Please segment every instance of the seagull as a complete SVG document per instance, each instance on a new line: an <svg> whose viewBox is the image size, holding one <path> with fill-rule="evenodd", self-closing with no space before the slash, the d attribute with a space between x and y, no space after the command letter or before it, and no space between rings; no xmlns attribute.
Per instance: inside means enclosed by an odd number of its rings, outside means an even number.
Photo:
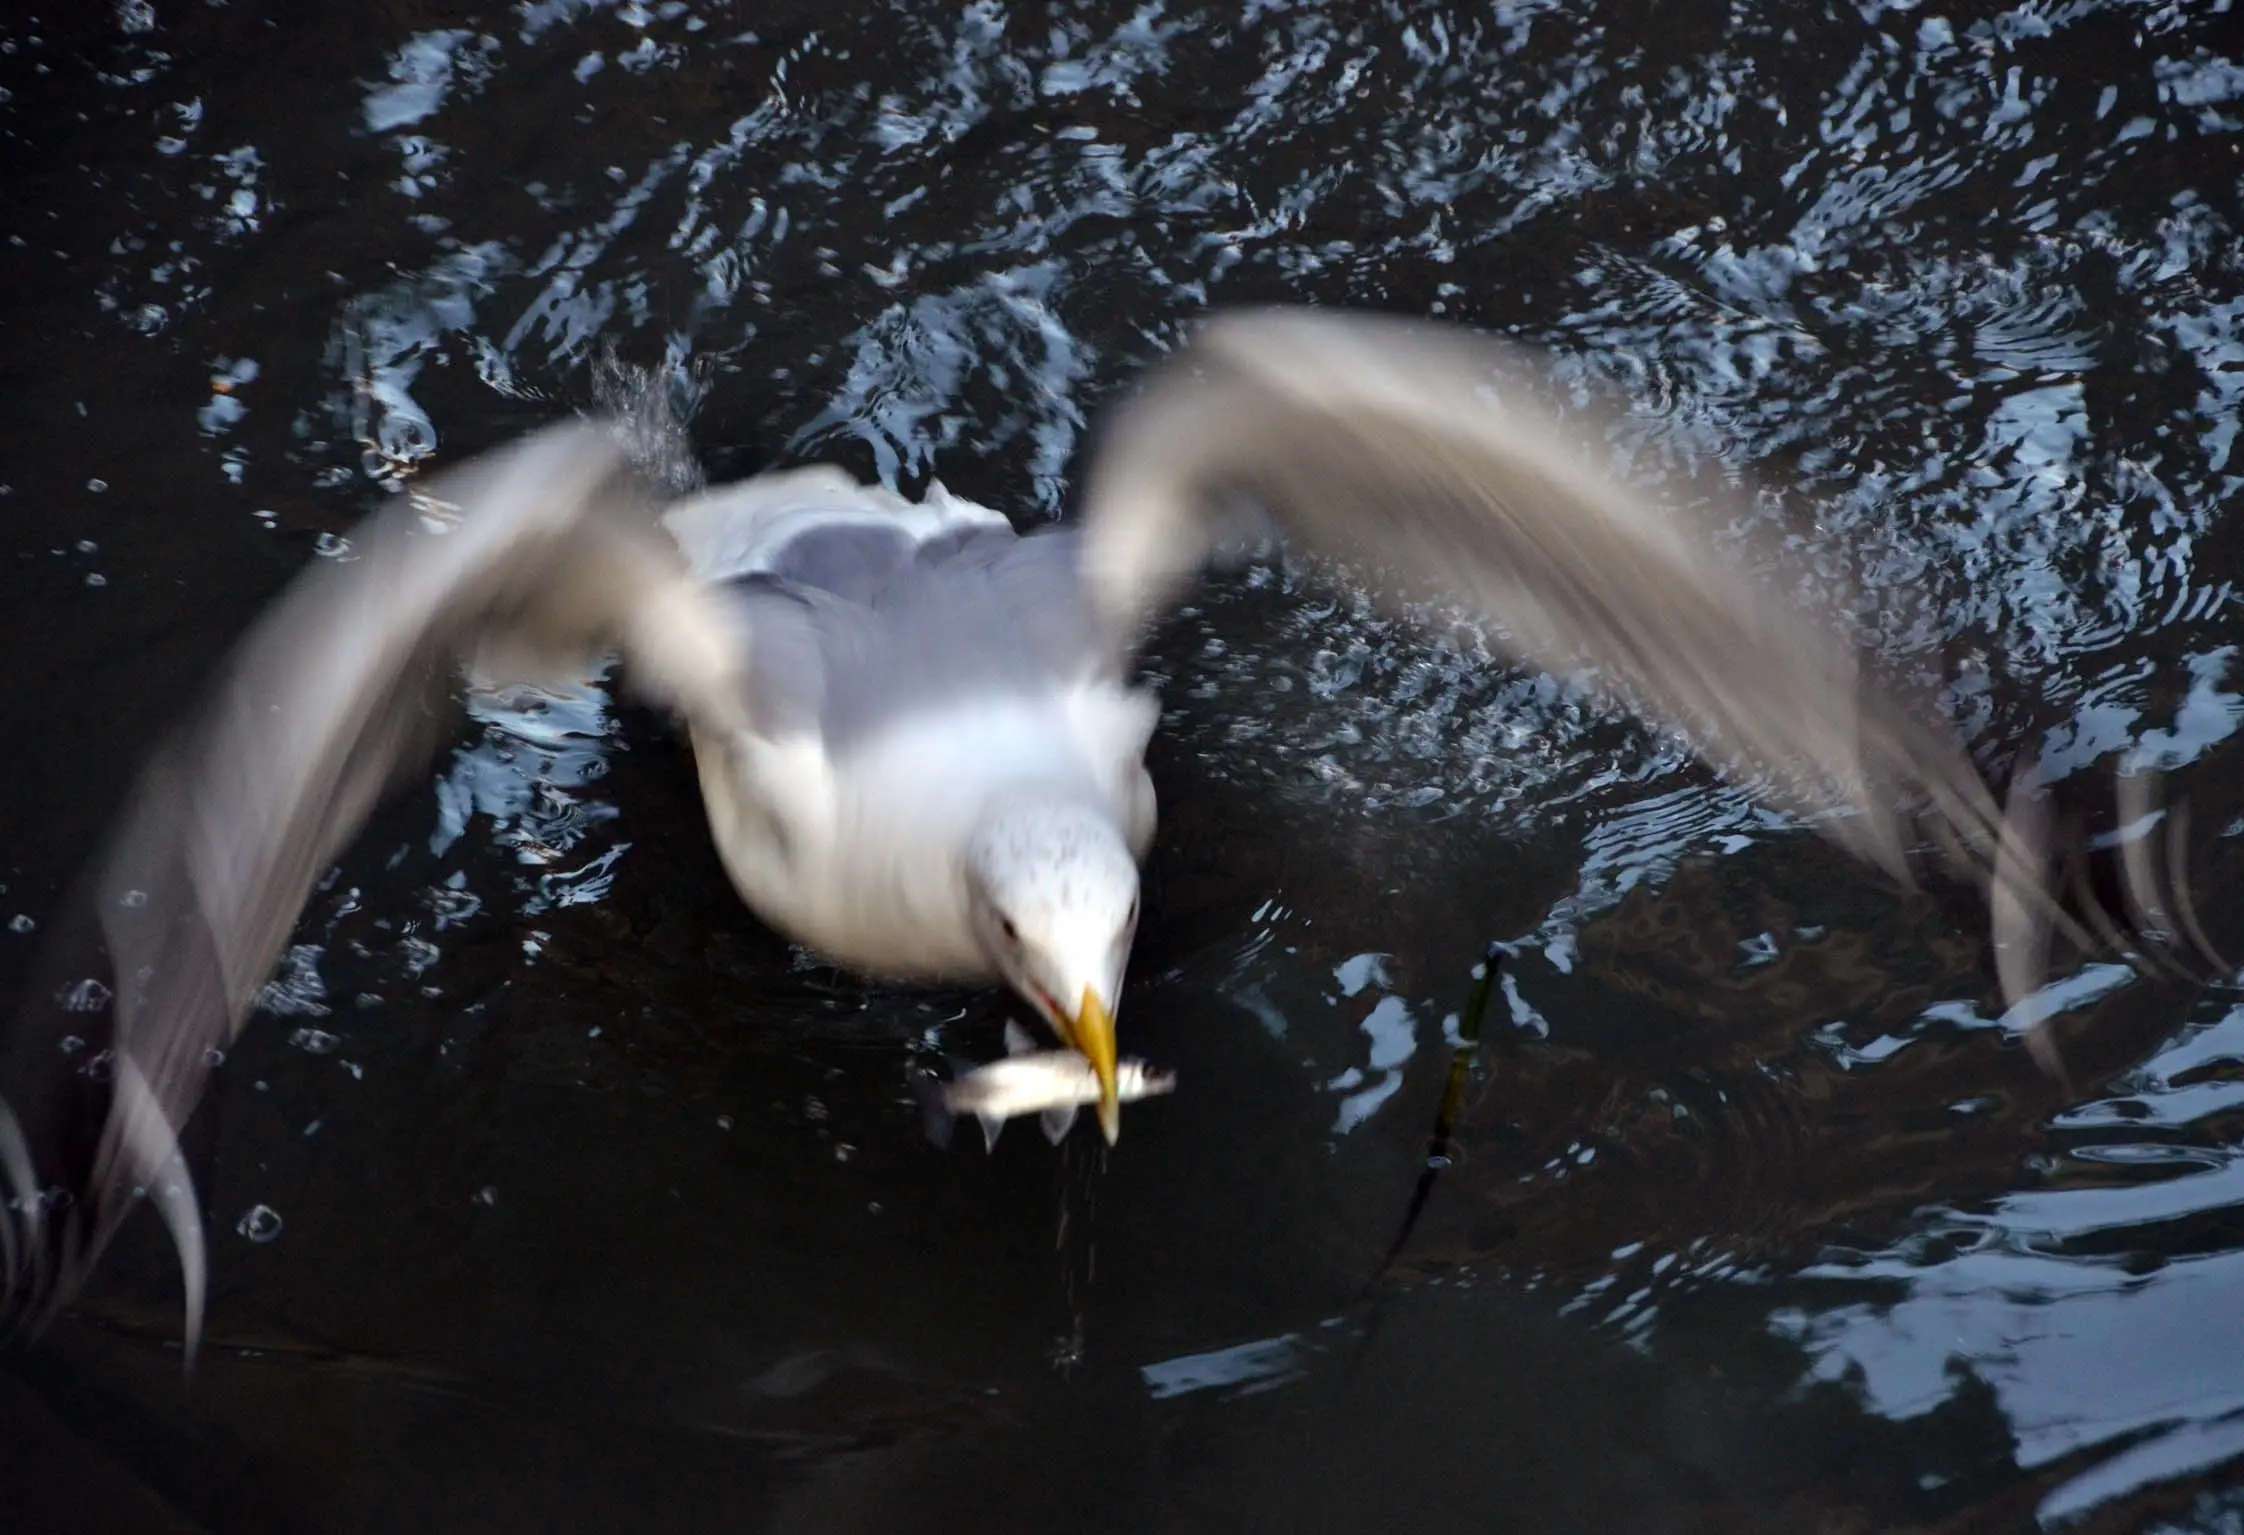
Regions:
<svg viewBox="0 0 2244 1535"><path fill-rule="evenodd" d="M1711 762L1809 815L1814 828L1899 881L1928 821L1967 858L2021 933L2057 926L2031 817L2009 813L1947 734L1866 682L1837 615L1806 613L1757 581L1710 529L1745 517L1744 500L1688 515L1611 473L1599 414L1551 408L1548 371L1524 348L1440 323L1308 308L1228 312L1204 323L1103 422L1072 521L1020 535L1002 514L935 488L917 502L832 467L794 468L661 501L613 422L560 423L426 481L350 536L355 558L304 574L242 641L199 715L155 755L121 817L94 895L116 973L113 1091L89 1189L52 1245L35 1197L0 1224L11 1281L59 1248L49 1290L71 1292L143 1191L167 1224L183 1269L189 1355L201 1328L207 1263L201 1213L178 1139L216 1057L244 1024L310 893L390 786L432 754L458 676L524 678L614 654L629 688L685 722L716 850L744 903L779 933L872 978L1003 983L1097 1073L1104 1137L1118 1135L1116 1018L1140 906L1139 866L1156 834L1156 794L1143 762L1159 709L1132 671L1140 642L1211 558L1274 530L1299 557L1343 571L1404 614L1462 613L1514 662L1597 669L1624 708L1701 744ZM0 1179L36 1190L24 1134L0 1104Z"/></svg>

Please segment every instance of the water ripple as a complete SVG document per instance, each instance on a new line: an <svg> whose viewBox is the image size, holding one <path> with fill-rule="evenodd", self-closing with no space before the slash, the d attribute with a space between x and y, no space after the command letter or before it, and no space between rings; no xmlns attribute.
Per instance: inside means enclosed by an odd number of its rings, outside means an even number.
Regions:
<svg viewBox="0 0 2244 1535"><path fill-rule="evenodd" d="M1448 315L1553 349L1558 405L1621 399L1613 455L1679 503L1742 474L1770 485L1722 535L1865 638L1884 672L1950 711L1975 746L2067 778L2126 766L2214 776L2244 713L2232 680L2237 421L2244 410L2244 78L2219 0L1991 0L1934 14L1910 0L1835 9L1256 0L1228 11L1141 0L741 11L696 0L527 0L478 24L425 9L287 37L236 5L117 8L89 67L99 91L74 219L10 229L26 292L89 291L101 315L69 348L148 385L131 410L173 414L217 492L306 546L433 462L593 397L603 347L712 379L700 426L720 468L828 455L911 488L936 477L1031 520L1061 516L1088 422L1209 305L1288 299ZM2240 1453L2244 1388L2212 1337L2237 1305L2244 1030L2225 991L2077 1103L2013 1074L1977 941L1930 901L1871 889L1672 740L1616 721L1596 680L1498 667L1470 632L1436 646L1314 573L1272 566L1211 584L1151 656L1187 770L1354 846L1359 823L1563 848L1556 885L1484 895L1517 940L1503 988L1522 1048L1478 1088L1427 1253L1500 1266L1652 1353L1688 1299L1722 1289L1874 1417L1918 1420L1981 1388L1996 1401L2047 1522L2073 1518ZM486 942L500 912L660 949L626 989L706 996L711 968L753 1000L778 986L764 956L675 914L617 911L660 822L609 787L621 744L600 697L529 710L481 699L381 883L327 905L264 998L308 1018L386 980L400 998L583 963L544 927ZM1403 1115L1425 1066L1440 912L1324 954L1312 942L1373 884L1350 874L1247 920L1230 989L1313 1102L1318 1153L1347 1176L1417 1145ZM1166 1399L1239 1395L1305 1367L1308 1312L1149 1344L1141 1384ZM13 153L66 126L57 26L0 23L0 134ZM2109 1021L2155 1004L2131 970L2084 962L2041 998ZM573 1091L588 1072L576 1026L540 1070ZM296 91L309 49L336 90Z"/></svg>

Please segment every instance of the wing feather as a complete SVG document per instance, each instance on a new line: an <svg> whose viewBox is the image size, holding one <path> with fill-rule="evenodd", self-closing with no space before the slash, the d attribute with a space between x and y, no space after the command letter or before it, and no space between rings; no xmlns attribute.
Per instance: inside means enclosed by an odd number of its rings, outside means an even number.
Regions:
<svg viewBox="0 0 2244 1535"><path fill-rule="evenodd" d="M11 1252L20 1265L52 1237L59 1257L48 1305L69 1297L143 1191L166 1220L182 1261L190 1355L200 1329L204 1284L202 1218L177 1139L204 1086L213 1052L229 1043L252 1007L312 888L399 773L424 764L440 729L455 668L492 644L514 658L622 651L634 687L716 731L743 727L745 640L722 597L693 578L643 500L615 434L600 424L553 427L438 478L353 533L355 558L302 576L241 643L199 714L156 755L133 792L95 885L98 916L115 972L115 1094L95 1155L90 1193L62 1233L40 1233L35 1198ZM0 1164L21 1160L0 1123Z"/></svg>
<svg viewBox="0 0 2244 1535"><path fill-rule="evenodd" d="M2024 860L2040 843L2037 825L2005 828L2005 811L1946 730L1915 716L1862 677L1836 617L1811 615L1762 585L1696 520L1610 474L1600 453L1538 402L1535 363L1514 347L1452 327L1361 314L1278 310L1235 313L1209 323L1111 418L1085 492L1085 579L1108 632L1126 644L1205 562L1242 505L1260 510L1306 552L1347 562L1388 597L1447 600L1492 624L1494 642L1529 665L1599 667L1634 710L1691 737L1725 766L1820 814L1816 829L1901 880L1925 810L1977 880L2003 889L1996 905L2005 991L2025 987L2052 930L2082 936Z"/></svg>

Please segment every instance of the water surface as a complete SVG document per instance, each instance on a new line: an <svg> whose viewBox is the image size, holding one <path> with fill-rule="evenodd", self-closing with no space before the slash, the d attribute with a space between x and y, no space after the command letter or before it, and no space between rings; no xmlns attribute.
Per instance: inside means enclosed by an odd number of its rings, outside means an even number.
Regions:
<svg viewBox="0 0 2244 1535"><path fill-rule="evenodd" d="M1148 657L1170 712L1153 764L1166 806L1124 1028L1184 1089L1132 1113L1119 1150L925 1146L904 1083L923 1055L994 1053L1004 1000L871 989L797 956L731 899L702 831L686 754L660 721L605 702L472 715L327 882L196 1127L215 1242L210 1348L183 1392L170 1254L141 1221L75 1315L1 1371L0 1487L36 1528L178 1529L1369 1530L2236 1529L2244 1434L2244 1012L2234 988L2148 979L2101 955L2056 980L2071 1086L2040 1078L2004 1024L1983 944L1952 901L1888 889L1584 688L1420 643L1343 592L1263 574L1211 585ZM1031 523L1063 515L1097 412L1210 306L1285 300L1449 316L1550 349L1567 391L1636 401L1611 450L1679 503L1740 472L1770 486L1735 537L1807 600L1843 604L1889 677L1950 715L1981 754L2091 784L2128 765L2172 772L2213 938L2244 951L2236 852L2235 441L2244 377L2244 69L2227 0L1996 3L896 4L130 0L18 9L0 28L0 360L9 408L1 463L0 990L21 992L137 762L266 598L407 478L589 403L602 349L707 380L695 434L716 474L826 458L914 489L934 478ZM1451 1164L1396 1251L1475 963L1492 940L1512 951ZM67 971L32 1002L89 1009L45 1072L94 1070L101 996Z"/></svg>

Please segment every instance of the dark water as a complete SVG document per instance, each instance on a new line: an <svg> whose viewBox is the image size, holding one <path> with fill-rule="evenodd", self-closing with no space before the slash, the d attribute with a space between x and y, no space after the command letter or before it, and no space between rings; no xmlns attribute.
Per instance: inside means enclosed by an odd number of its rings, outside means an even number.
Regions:
<svg viewBox="0 0 2244 1535"><path fill-rule="evenodd" d="M191 1391L179 1384L176 1278L154 1222L139 1222L76 1313L0 1367L0 1524L11 1530L1737 1530L2244 1529L2244 1011L2234 990L2143 978L2104 955L2056 982L2071 1088L2039 1077L2003 1023L1983 942L1950 904L1889 889L1566 685L1424 648L1330 592L1233 581L1162 637L1164 827L1124 1020L1130 1047L1181 1070L1179 1096L1132 1112L1118 1152L923 1145L904 1074L927 1051L994 1052L1002 1000L875 991L798 959L733 901L705 841L683 747L632 711L479 716L371 829L327 888L199 1123L215 1242L211 1342ZM1452 316L1550 347L1578 388L1639 399L1614 452L1678 497L1727 467L1768 482L1758 513L1807 599L1849 593L1886 672L1938 699L1981 751L2076 775L2171 769L2214 941L2244 951L2233 762L2238 401L2244 396L2244 46L2227 0L1989 4L1002 5L86 0L0 22L0 582L0 993L17 995L132 769L264 599L406 475L589 403L599 351L708 369L697 435L717 474L818 457L1059 516L1094 413L1209 305L1291 299ZM1515 949L1449 1168L1393 1258L1475 962L1491 939Z"/></svg>

